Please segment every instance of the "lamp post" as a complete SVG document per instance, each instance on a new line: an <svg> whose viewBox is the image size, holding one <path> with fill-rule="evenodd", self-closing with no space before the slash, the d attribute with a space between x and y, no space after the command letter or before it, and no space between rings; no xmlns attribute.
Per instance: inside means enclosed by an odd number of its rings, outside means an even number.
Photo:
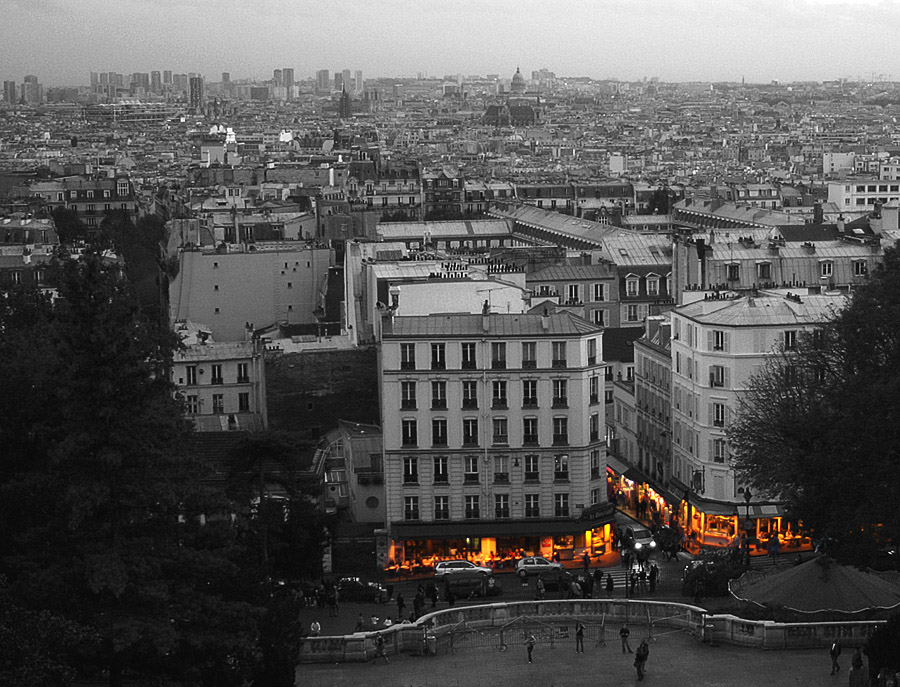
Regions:
<svg viewBox="0 0 900 687"><path fill-rule="evenodd" d="M750 489L746 488L743 495L746 509L746 518L744 522L746 555L746 562L748 569L751 563L750 550L750 531L753 527L753 524L750 519L749 512L750 502L752 498L752 493Z"/></svg>

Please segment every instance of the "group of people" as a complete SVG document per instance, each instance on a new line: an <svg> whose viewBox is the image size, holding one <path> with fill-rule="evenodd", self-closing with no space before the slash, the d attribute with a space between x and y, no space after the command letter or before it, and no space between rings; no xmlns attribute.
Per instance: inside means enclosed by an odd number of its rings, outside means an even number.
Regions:
<svg viewBox="0 0 900 687"><path fill-rule="evenodd" d="M638 680L644 680L645 668L650 654L648 640L643 638L636 651L631 648L629 640L630 630L626 622L622 627L619 632L623 654L630 654L634 656L633 664L636 669ZM584 647L585 625L578 619L575 626L575 653L584 653ZM524 645L526 649L528 663L533 663L533 653L538 640L534 634L528 633Z"/></svg>

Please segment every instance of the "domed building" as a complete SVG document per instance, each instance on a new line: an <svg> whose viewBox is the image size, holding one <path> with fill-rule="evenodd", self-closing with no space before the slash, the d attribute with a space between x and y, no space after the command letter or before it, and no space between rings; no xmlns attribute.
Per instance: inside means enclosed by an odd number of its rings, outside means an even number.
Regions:
<svg viewBox="0 0 900 687"><path fill-rule="evenodd" d="M510 93L517 95L521 95L525 93L527 87L526 82L518 67L514 75L513 75L510 87Z"/></svg>

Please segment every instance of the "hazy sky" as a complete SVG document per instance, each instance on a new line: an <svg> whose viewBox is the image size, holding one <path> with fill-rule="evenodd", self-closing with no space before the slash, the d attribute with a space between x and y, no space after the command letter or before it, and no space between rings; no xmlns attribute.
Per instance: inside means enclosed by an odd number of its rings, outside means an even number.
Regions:
<svg viewBox="0 0 900 687"><path fill-rule="evenodd" d="M36 74L44 85L81 85L89 82L89 71L145 72L170 69L176 72L198 72L215 81L227 70L233 78L271 78L272 68L293 67L299 80L318 70L363 69L365 77L497 73L509 77L519 65L527 77L534 69L547 68L562 76L578 75L627 79L658 76L663 80L815 80L883 74L900 81L900 0L317 0L0 0L0 78L21 81L24 74Z"/></svg>

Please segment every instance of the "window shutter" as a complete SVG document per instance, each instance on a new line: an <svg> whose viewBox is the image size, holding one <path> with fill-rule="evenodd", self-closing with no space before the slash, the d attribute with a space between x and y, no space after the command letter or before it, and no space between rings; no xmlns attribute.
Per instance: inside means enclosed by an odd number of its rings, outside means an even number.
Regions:
<svg viewBox="0 0 900 687"><path fill-rule="evenodd" d="M714 446L714 440L710 438L709 443L709 447L708 460L713 461L715 457Z"/></svg>
<svg viewBox="0 0 900 687"><path fill-rule="evenodd" d="M726 367L724 367L724 384L725 388L730 388L731 384L730 379L730 368Z"/></svg>
<svg viewBox="0 0 900 687"><path fill-rule="evenodd" d="M730 407L727 404L725 407L725 424L726 428L731 426L732 419L732 412Z"/></svg>
<svg viewBox="0 0 900 687"><path fill-rule="evenodd" d="M708 425L713 427L715 418L715 404L711 402L708 406Z"/></svg>
<svg viewBox="0 0 900 687"><path fill-rule="evenodd" d="M730 352L730 332L725 331L723 335L724 341L724 348L725 352Z"/></svg>
<svg viewBox="0 0 900 687"><path fill-rule="evenodd" d="M707 351L714 351L714 330L707 330Z"/></svg>

